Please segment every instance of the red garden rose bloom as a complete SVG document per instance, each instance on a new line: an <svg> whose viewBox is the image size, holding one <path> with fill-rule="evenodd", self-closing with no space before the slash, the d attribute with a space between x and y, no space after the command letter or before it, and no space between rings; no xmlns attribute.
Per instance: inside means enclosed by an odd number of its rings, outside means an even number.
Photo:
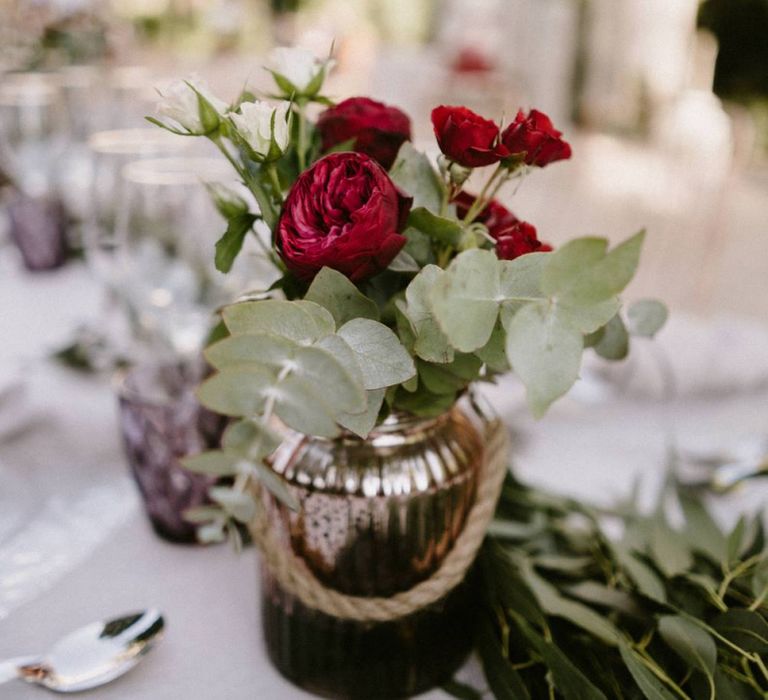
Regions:
<svg viewBox="0 0 768 700"><path fill-rule="evenodd" d="M401 234L412 200L402 195L381 166L371 158L363 154L345 152L327 155L301 174L288 193L276 231L276 243L281 257L290 271L303 281L309 282L321 268L326 266L341 272L354 282L360 282L385 269L407 242Z"/></svg>
<svg viewBox="0 0 768 700"><path fill-rule="evenodd" d="M524 154L524 162L528 165L543 167L552 162L570 158L572 153L570 145L561 138L562 133L555 129L548 116L536 110L531 110L527 118L520 109L515 119L502 133L501 141L510 154Z"/></svg>
<svg viewBox="0 0 768 700"><path fill-rule="evenodd" d="M411 139L411 126L409 117L400 110L365 97L356 97L345 100L320 114L317 125L322 141L322 148L326 151L339 144L350 140L355 141L351 149L371 156L387 169L391 167L403 142Z"/></svg>
<svg viewBox="0 0 768 700"><path fill-rule="evenodd" d="M512 260L523 255L534 252L543 252L552 250L551 246L542 243L538 240L536 228L532 225L523 221L519 221L514 224L500 231L496 237L496 253L498 258L504 260Z"/></svg>
<svg viewBox="0 0 768 700"><path fill-rule="evenodd" d="M512 225L518 223L519 219L505 207L496 200L492 198L475 220L485 225L488 229L491 236L496 237L500 231ZM470 208L475 201L475 196L463 191L452 200L456 207L457 215L459 219L463 219L467 214Z"/></svg>
<svg viewBox="0 0 768 700"><path fill-rule="evenodd" d="M465 167L472 168L490 165L497 162L507 154L505 148L499 144L499 128L495 123L480 116L465 107L438 106L434 109L431 116L435 134L441 151L453 162Z"/></svg>

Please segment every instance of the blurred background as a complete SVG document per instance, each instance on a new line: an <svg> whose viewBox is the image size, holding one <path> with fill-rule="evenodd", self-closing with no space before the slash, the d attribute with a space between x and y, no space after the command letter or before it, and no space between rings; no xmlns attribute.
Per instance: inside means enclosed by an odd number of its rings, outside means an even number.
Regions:
<svg viewBox="0 0 768 700"><path fill-rule="evenodd" d="M192 72L205 78L225 100L234 98L244 85L269 90L261 59L275 44L302 45L323 56L333 47L338 63L327 90L334 99L364 93L398 105L412 116L416 138L422 147L431 148L429 112L437 103L464 104L494 119L512 119L518 107L535 107L548 113L574 144L574 159L527 180L514 201L515 212L538 227L541 238L556 243L576 235L597 234L619 239L645 226L650 238L633 294L663 297L673 308L701 313L731 312L767 318L768 230L768 0L332 0L4 0L0 12L0 118L3 172L26 196L47 198L46 221L63 217L69 247L102 250L115 242L87 236L86 222L126 213L95 211L104 200L125 207L114 199L119 161L131 160L131 145L93 140L93 133L147 127L142 116L154 113L155 88ZM176 145L144 143L142 155L167 155ZM5 188L6 220L25 216Z"/></svg>

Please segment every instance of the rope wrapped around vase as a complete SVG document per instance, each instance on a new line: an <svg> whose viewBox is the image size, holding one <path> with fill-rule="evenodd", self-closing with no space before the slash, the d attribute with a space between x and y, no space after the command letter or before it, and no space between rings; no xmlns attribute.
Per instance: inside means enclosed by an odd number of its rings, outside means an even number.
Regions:
<svg viewBox="0 0 768 700"><path fill-rule="evenodd" d="M254 542L261 550L264 563L283 589L297 598L307 607L315 609L329 616L364 622L387 622L407 616L438 601L459 584L472 564L483 541L488 526L493 516L506 472L509 438L506 429L498 419L487 425L485 453L475 501L468 515L463 529L439 568L428 578L409 589L388 597L368 597L348 595L328 587L318 580L300 557L273 536L270 530L263 509L251 525L251 532Z"/></svg>

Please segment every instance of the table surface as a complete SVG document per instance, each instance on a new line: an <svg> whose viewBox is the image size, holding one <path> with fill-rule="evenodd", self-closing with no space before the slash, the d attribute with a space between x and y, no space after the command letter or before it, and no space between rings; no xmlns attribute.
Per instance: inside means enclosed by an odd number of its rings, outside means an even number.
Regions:
<svg viewBox="0 0 768 700"><path fill-rule="evenodd" d="M200 548L170 545L154 537L142 512L120 448L114 398L108 383L51 365L44 356L63 342L78 322L98 317L100 293L81 266L75 264L55 273L30 276L6 265L0 277L0 364L7 367L22 360L27 383L27 404L38 417L27 432L0 445L0 504L4 484L25 484L33 518L41 519L33 548L28 540L10 549L0 536L0 595L16 589L17 597L0 598L0 658L42 651L60 636L89 621L148 607L159 607L167 617L167 636L134 672L88 696L95 699L172 700L271 698L277 700L307 697L284 681L266 660L260 629L255 554L252 550L238 556L226 546ZM519 389L511 379L492 389L488 394L515 434L515 469L522 480L606 504L627 493L638 477L647 498L663 478L669 441L701 437L729 439L768 432L768 387L740 394L670 400L619 396L595 401L583 390L559 403L544 420L533 422L525 412ZM766 490L755 486L714 504L722 520L733 523L738 514L764 506ZM43 697L41 690L16 683L0 687L0 697L21 700ZM46 533L42 519L52 516L79 535L78 543L56 540L56 533ZM28 586L15 587L10 575L20 567L28 573ZM471 664L465 672L479 680L477 668ZM447 697L437 689L424 698Z"/></svg>

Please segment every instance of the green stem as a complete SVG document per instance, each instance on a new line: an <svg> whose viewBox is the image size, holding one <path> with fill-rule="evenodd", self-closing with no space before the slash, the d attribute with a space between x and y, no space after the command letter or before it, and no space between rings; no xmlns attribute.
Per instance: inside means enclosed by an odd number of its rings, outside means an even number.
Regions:
<svg viewBox="0 0 768 700"><path fill-rule="evenodd" d="M298 136L297 151L299 170L303 172L306 168L306 156L307 146L306 141L307 137L306 130L306 126L305 105L303 101L298 101L296 102L298 109Z"/></svg>
<svg viewBox="0 0 768 700"><path fill-rule="evenodd" d="M275 201L282 205L283 200L282 189L279 179L276 167L273 162L267 165L267 171L272 187Z"/></svg>
<svg viewBox="0 0 768 700"><path fill-rule="evenodd" d="M757 611L762 605L768 595L768 584L766 584L761 593L748 608L751 611Z"/></svg>
<svg viewBox="0 0 768 700"><path fill-rule="evenodd" d="M653 659L643 650L638 650L638 657L643 664L663 682L669 686L672 690L684 700L691 700L689 696L679 687Z"/></svg>
<svg viewBox="0 0 768 700"><path fill-rule="evenodd" d="M753 556L742 562L735 568L731 571L727 572L718 590L718 596L723 599L731 583L738 578L752 567L763 559L764 553L753 555Z"/></svg>
<svg viewBox="0 0 768 700"><path fill-rule="evenodd" d="M490 199L486 199L486 194L494 181L505 172L505 168L500 164L487 181L475 199L463 221L465 225L471 224L484 209Z"/></svg>

